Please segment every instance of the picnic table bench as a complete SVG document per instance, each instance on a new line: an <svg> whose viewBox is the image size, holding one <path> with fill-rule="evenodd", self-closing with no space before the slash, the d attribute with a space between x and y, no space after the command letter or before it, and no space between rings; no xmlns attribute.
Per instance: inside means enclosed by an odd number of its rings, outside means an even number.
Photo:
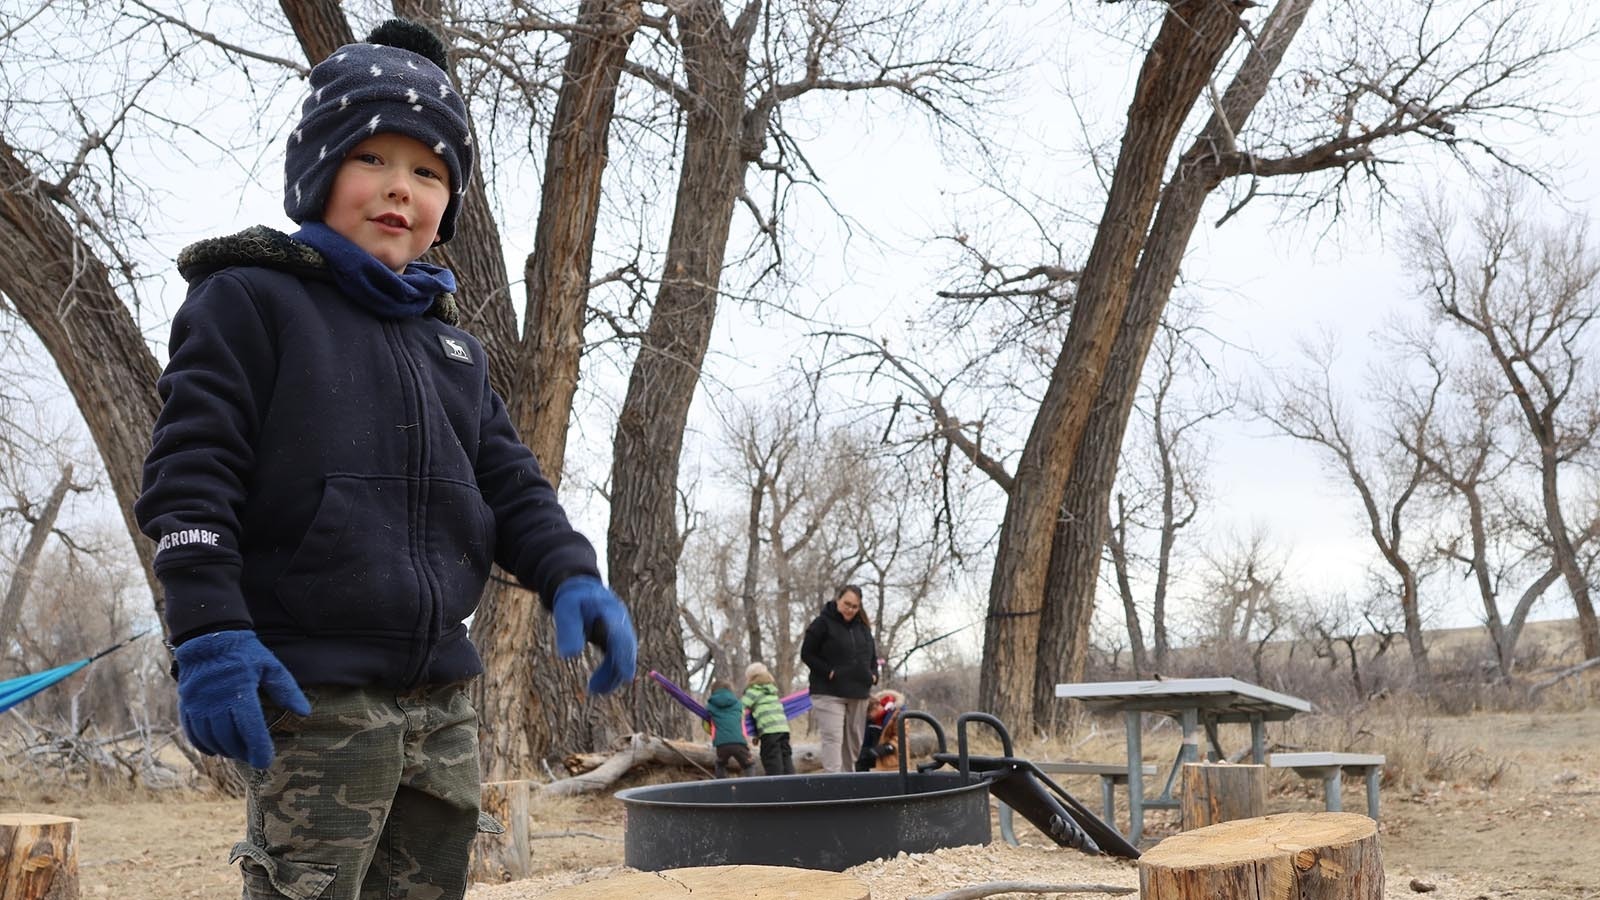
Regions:
<svg viewBox="0 0 1600 900"><path fill-rule="evenodd" d="M1102 820L1115 829L1115 786L1129 784L1129 772L1127 764L1079 762L1036 762L1034 766L1046 774L1077 775L1091 775L1100 776L1103 811ZM1001 836L1008 844L1017 845L1018 841L1015 835L1012 809L1004 803L1000 803L998 812ZM1156 766L1144 765L1142 775L1151 776L1156 775Z"/></svg>
<svg viewBox="0 0 1600 900"><path fill-rule="evenodd" d="M1346 773L1364 777L1366 782L1368 816L1374 820L1379 818L1379 783L1385 755L1335 752L1295 752L1270 754L1267 765L1276 768L1290 768L1300 777L1323 780L1326 810L1332 812L1342 811L1342 776Z"/></svg>

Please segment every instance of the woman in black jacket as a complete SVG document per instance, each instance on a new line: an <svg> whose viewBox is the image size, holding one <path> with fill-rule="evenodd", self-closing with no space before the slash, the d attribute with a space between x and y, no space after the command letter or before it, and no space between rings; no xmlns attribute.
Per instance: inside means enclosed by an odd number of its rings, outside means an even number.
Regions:
<svg viewBox="0 0 1600 900"><path fill-rule="evenodd" d="M810 694L819 732L821 762L826 772L851 772L860 749L871 688L877 682L877 651L867 615L862 607L862 591L857 585L845 585L808 626L801 647L801 659L810 669Z"/></svg>

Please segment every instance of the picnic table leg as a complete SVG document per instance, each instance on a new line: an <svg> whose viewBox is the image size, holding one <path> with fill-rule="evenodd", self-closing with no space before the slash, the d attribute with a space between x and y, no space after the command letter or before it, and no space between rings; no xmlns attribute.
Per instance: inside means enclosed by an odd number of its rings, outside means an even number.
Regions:
<svg viewBox="0 0 1600 900"><path fill-rule="evenodd" d="M1368 767L1366 774L1366 780L1368 816L1376 822L1379 817L1379 783L1381 775L1381 767Z"/></svg>
<svg viewBox="0 0 1600 900"><path fill-rule="evenodd" d="M1142 750L1141 742L1142 714L1138 711L1126 711L1125 722L1128 762L1130 831L1129 829L1129 842L1137 845L1142 836L1143 815Z"/></svg>
<svg viewBox="0 0 1600 900"><path fill-rule="evenodd" d="M1220 745L1220 740L1218 732L1218 724L1213 717L1207 716L1204 720L1205 732L1210 748L1206 755L1208 760L1214 762L1224 759L1226 755Z"/></svg>
<svg viewBox="0 0 1600 900"><path fill-rule="evenodd" d="M1342 768L1335 766L1324 772L1323 777L1325 792L1325 810L1332 812L1342 812Z"/></svg>
<svg viewBox="0 0 1600 900"><path fill-rule="evenodd" d="M1018 846L1019 842L1015 834L1012 809L1002 801L999 801L998 816L1001 835L1004 842L1012 846Z"/></svg>
<svg viewBox="0 0 1600 900"><path fill-rule="evenodd" d="M1199 738L1198 732L1199 717L1198 710L1194 708L1188 708L1181 711L1180 718L1182 737L1182 744L1180 750L1180 764L1184 762L1199 762Z"/></svg>
<svg viewBox="0 0 1600 900"><path fill-rule="evenodd" d="M1265 763L1264 721L1260 715L1251 715L1250 720L1252 747L1252 762L1259 765Z"/></svg>
<svg viewBox="0 0 1600 900"><path fill-rule="evenodd" d="M1115 811L1115 790L1116 776L1102 775L1101 780L1104 821L1113 828L1116 828Z"/></svg>

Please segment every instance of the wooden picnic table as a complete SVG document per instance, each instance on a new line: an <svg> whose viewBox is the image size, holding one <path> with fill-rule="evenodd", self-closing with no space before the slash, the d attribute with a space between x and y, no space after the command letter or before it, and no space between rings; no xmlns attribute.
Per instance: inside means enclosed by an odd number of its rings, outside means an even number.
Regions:
<svg viewBox="0 0 1600 900"><path fill-rule="evenodd" d="M1222 723L1248 723L1251 727L1253 762L1265 763L1265 721L1282 721L1313 708L1308 701L1233 678L1196 678L1135 681L1057 684L1056 697L1079 700L1095 711L1124 713L1127 750L1130 821L1129 841L1137 843L1142 836L1144 808L1178 808L1171 791L1183 763L1200 761L1199 738L1202 726L1210 746L1209 759L1226 758L1218 739L1217 726ZM1145 712L1169 716L1179 721L1183 739L1160 794L1153 798L1144 796L1142 773L1142 726Z"/></svg>

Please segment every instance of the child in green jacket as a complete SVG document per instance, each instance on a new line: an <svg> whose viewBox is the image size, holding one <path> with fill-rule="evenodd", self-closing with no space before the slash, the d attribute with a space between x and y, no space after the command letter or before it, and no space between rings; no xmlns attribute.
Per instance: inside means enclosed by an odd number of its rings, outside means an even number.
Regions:
<svg viewBox="0 0 1600 900"><path fill-rule="evenodd" d="M727 762L731 757L739 762L741 774L748 773L754 763L744 731L744 710L737 695L733 693L731 684L723 680L716 680L711 683L711 692L705 704L711 716L709 724L712 732L712 740L716 753L715 775L718 779L727 777Z"/></svg>
<svg viewBox="0 0 1600 900"><path fill-rule="evenodd" d="M755 723L755 733L759 740L763 771L767 776L795 774L790 739L790 727L775 681L767 668L761 662L752 662L746 669L746 688L742 698L743 708L748 709Z"/></svg>

